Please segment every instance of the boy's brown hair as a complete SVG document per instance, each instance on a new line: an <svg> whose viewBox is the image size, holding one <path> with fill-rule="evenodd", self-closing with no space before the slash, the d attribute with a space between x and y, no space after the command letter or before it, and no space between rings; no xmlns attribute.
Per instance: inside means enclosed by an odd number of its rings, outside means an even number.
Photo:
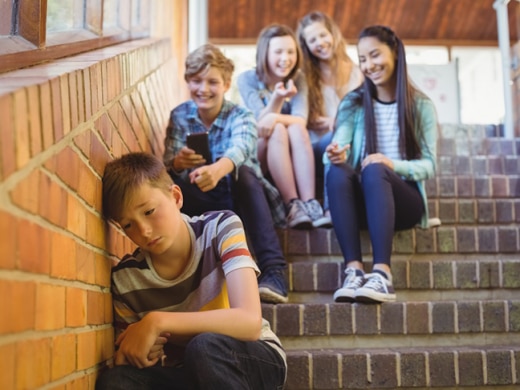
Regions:
<svg viewBox="0 0 520 390"><path fill-rule="evenodd" d="M148 184L152 187L160 189L168 193L173 184L173 182L161 160L152 154L140 152L134 152L122 156L108 163L105 168L102 180L102 205L104 217L110 220L118 221L121 217L123 211L137 189L144 184Z"/></svg>
<svg viewBox="0 0 520 390"><path fill-rule="evenodd" d="M204 44L189 54L186 59L185 64L185 72L184 77L187 82L190 78L212 67L219 69L223 77L224 82L226 83L230 82L234 69L234 65L233 61L226 57L218 47L212 44Z"/></svg>

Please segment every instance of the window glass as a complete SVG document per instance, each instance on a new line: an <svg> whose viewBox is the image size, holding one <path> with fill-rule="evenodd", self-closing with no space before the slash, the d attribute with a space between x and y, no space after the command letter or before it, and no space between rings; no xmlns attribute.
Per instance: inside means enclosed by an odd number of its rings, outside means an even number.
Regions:
<svg viewBox="0 0 520 390"><path fill-rule="evenodd" d="M47 5L47 33L51 33L67 31L83 28L85 16L85 0L48 0Z"/></svg>
<svg viewBox="0 0 520 390"><path fill-rule="evenodd" d="M116 27L118 27L118 17L117 19L119 2L118 0L105 0L103 3L103 28L106 29Z"/></svg>

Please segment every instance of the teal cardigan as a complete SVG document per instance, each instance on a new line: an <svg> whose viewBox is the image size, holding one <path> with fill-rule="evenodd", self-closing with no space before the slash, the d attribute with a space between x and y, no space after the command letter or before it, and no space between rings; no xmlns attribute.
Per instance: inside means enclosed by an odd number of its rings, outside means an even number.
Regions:
<svg viewBox="0 0 520 390"><path fill-rule="evenodd" d="M414 101L416 109L415 127L416 135L421 151L421 158L413 160L392 160L394 167L394 171L406 180L416 181L423 200L425 212L421 220L421 228L427 228L429 219L427 198L425 186L425 180L434 177L436 169L436 151L438 131L438 124L436 111L433 102L421 92L415 92ZM350 144L350 149L347 153L347 158L351 158L353 169L360 170L363 153L362 146L365 135L364 114L364 108L357 102L360 98L359 89L346 95L342 100L338 108L333 139L340 147ZM331 163L324 152L323 160L326 172Z"/></svg>

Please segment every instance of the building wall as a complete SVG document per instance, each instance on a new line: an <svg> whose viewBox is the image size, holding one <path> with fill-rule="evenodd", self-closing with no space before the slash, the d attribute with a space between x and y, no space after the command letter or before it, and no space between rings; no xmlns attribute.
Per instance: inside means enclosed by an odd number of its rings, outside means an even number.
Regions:
<svg viewBox="0 0 520 390"><path fill-rule="evenodd" d="M170 109L184 99L184 84L181 67L187 48L185 28L187 1L154 1L154 11L159 19L167 18L155 37L126 43L45 64L0 75L0 284L0 389L93 389L98 372L109 363L113 353L112 305L109 287L111 266L125 253L133 249L133 245L115 226L105 223L101 217L101 179L106 162L129 151L147 151L162 155L164 133Z"/></svg>

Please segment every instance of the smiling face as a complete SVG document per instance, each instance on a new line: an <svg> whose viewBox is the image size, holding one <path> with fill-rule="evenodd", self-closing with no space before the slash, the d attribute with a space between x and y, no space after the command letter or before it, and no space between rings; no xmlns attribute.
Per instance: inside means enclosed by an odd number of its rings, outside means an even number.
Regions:
<svg viewBox="0 0 520 390"><path fill-rule="evenodd" d="M322 22L314 22L303 29L303 36L308 49L311 53L321 61L330 61L333 55L333 48L334 40L331 33Z"/></svg>
<svg viewBox="0 0 520 390"><path fill-rule="evenodd" d="M161 256L172 250L181 229L185 228L180 212L182 205L182 194L178 186L173 185L169 192L149 185L150 184L143 184L134 191L126 203L120 218L117 221L130 239L138 246L150 253L152 258Z"/></svg>
<svg viewBox="0 0 520 390"><path fill-rule="evenodd" d="M222 108L225 93L227 92L230 86L230 82L225 82L221 71L215 67L209 67L209 68L193 76L189 77L188 82L188 90L189 88L191 98L197 106L200 113L206 117L215 119Z"/></svg>
<svg viewBox="0 0 520 390"><path fill-rule="evenodd" d="M271 80L273 84L284 80L291 72L296 65L297 61L297 53L296 42L290 35L270 38L267 56L268 56L268 67Z"/></svg>
<svg viewBox="0 0 520 390"><path fill-rule="evenodd" d="M396 80L396 74L395 70L396 64L396 54L391 50L389 46L383 43L374 37L364 37L359 40L358 45L359 66L365 76L373 82L378 91L378 96L382 95L389 96L395 96Z"/></svg>

